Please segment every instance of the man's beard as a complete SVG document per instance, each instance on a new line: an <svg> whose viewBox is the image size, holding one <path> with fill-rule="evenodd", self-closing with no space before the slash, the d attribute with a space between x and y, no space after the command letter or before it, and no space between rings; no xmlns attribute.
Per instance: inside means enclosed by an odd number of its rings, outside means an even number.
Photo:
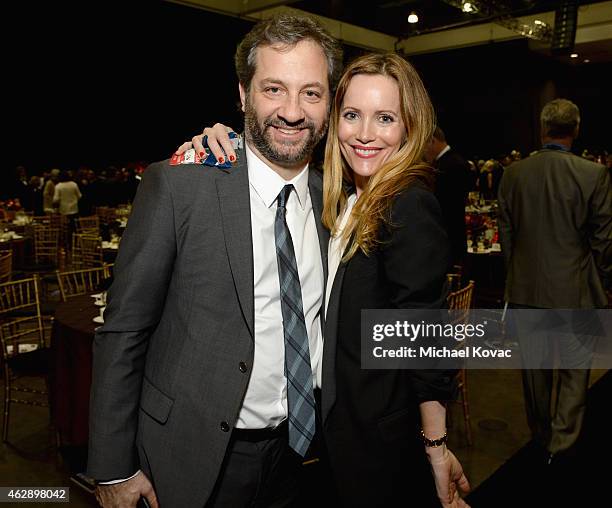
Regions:
<svg viewBox="0 0 612 508"><path fill-rule="evenodd" d="M289 166L308 161L315 147L327 130L328 123L327 116L318 130L313 121L305 120L298 124L289 124L282 119L275 116L268 117L260 121L255 110L247 98L245 102L245 126L248 140L261 155L269 161L284 166ZM308 134L305 138L295 141L278 142L274 140L270 131L271 128L294 129L308 129Z"/></svg>

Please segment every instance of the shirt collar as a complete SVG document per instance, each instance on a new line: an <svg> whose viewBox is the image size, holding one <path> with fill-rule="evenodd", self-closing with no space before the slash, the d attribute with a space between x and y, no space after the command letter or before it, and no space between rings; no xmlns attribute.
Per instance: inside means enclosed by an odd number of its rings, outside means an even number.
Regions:
<svg viewBox="0 0 612 508"><path fill-rule="evenodd" d="M290 184L294 186L295 191L300 207L305 208L308 191L308 163L299 174L289 181L285 180L256 155L245 141L245 148L247 163L249 181L251 186L263 202L269 208L275 203L280 192L285 185Z"/></svg>
<svg viewBox="0 0 612 508"><path fill-rule="evenodd" d="M435 160L438 160L446 153L451 149L450 145L446 145L438 154L435 158Z"/></svg>
<svg viewBox="0 0 612 508"><path fill-rule="evenodd" d="M545 149L558 150L570 152L570 148L560 143L548 142L550 143L545 143L542 148Z"/></svg>

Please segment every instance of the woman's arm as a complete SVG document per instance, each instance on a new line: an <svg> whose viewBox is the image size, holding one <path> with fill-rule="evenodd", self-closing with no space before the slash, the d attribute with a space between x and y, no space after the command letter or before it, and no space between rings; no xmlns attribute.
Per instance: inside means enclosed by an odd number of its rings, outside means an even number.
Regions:
<svg viewBox="0 0 612 508"><path fill-rule="evenodd" d="M461 497L470 491L470 486L461 465L452 452L446 446L446 408L438 401L426 401L419 405L426 454L429 460L439 500L443 508L470 508ZM444 440L439 446L431 446L431 441Z"/></svg>
<svg viewBox="0 0 612 508"><path fill-rule="evenodd" d="M386 276L393 288L392 302L396 308L439 309L446 305L446 273L449 261L449 243L442 221L439 205L433 194L425 189L413 186L397 197L393 205L390 226L384 236L383 259ZM442 370L413 370L411 374L414 392L419 402L424 448L431 466L438 497L444 508L464 508L468 506L458 494L469 492L469 484L457 459L446 446L446 409L441 401L452 400L455 395L454 371Z"/></svg>

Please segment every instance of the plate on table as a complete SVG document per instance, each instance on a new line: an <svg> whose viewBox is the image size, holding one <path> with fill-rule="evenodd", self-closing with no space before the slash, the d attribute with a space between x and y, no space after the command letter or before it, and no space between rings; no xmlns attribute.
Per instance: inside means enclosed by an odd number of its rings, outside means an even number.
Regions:
<svg viewBox="0 0 612 508"><path fill-rule="evenodd" d="M102 298L102 293L96 293L98 294L93 294L89 296L96 299L98 299Z"/></svg>
<svg viewBox="0 0 612 508"><path fill-rule="evenodd" d="M105 303L101 300L97 300L94 302L94 306L95 305L99 307L103 307L107 304Z"/></svg>
<svg viewBox="0 0 612 508"><path fill-rule="evenodd" d="M103 318L99 316L95 316L93 319L94 322L99 324L103 324L104 323L104 319Z"/></svg>

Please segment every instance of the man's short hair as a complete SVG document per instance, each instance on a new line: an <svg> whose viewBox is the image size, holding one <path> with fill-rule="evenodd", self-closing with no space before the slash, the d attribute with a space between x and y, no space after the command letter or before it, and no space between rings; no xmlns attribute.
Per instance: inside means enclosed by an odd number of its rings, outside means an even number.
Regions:
<svg viewBox="0 0 612 508"><path fill-rule="evenodd" d="M566 99L556 99L544 105L540 117L542 134L547 137L553 138L576 137L577 135L580 122L580 115L579 108L572 102Z"/></svg>
<svg viewBox="0 0 612 508"><path fill-rule="evenodd" d="M433 134L433 138L434 138L442 142L446 143L446 139L445 134L440 127L436 126L436 127Z"/></svg>
<svg viewBox="0 0 612 508"><path fill-rule="evenodd" d="M334 92L342 71L342 48L340 44L316 19L306 16L299 16L287 14L280 14L258 22L239 44L235 56L235 67L239 81L247 92L250 88L251 81L256 69L256 49L260 47L279 45L291 48L303 40L310 40L321 46L327 60L329 85L331 94Z"/></svg>

